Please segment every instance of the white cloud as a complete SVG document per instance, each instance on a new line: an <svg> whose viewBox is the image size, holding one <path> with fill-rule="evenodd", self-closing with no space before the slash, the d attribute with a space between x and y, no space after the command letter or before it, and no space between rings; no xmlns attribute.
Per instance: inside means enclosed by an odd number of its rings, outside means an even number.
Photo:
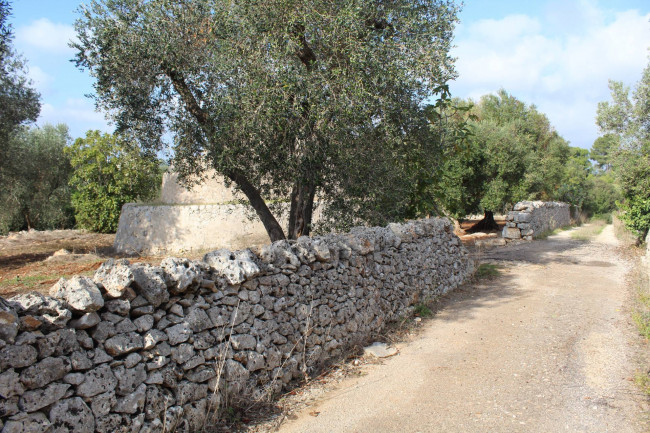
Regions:
<svg viewBox="0 0 650 433"><path fill-rule="evenodd" d="M50 85L55 79L40 68L40 67L31 65L33 66L28 66L28 78L32 81L39 92L44 93L48 91Z"/></svg>
<svg viewBox="0 0 650 433"><path fill-rule="evenodd" d="M18 43L55 53L64 53L72 51L68 45L71 41L76 40L76 34L72 26L66 24L54 23L46 18L41 18L26 26L16 29L16 38Z"/></svg>
<svg viewBox="0 0 650 433"><path fill-rule="evenodd" d="M86 131L92 129L98 129L104 131L111 131L112 129L108 124L103 114L96 111L91 100L80 98L69 98L61 105L54 105L50 103L44 103L41 108L41 112L38 121L40 125L47 123L53 124L64 123L70 127L70 133L73 138L81 137L85 136Z"/></svg>
<svg viewBox="0 0 650 433"><path fill-rule="evenodd" d="M613 13L597 7L596 3L586 0L578 0L571 2L554 2L548 5L546 16L537 19L522 15L511 15L499 20L482 20L465 24L459 28L455 49L452 54L457 57L458 80L452 86L455 96L476 98L481 95L504 88L518 98L536 105L547 114L559 133L576 145L589 147L597 135L594 120L597 102L609 99L609 92L607 86L608 78L632 84L639 80L642 70L648 62L648 48L650 44L650 14L644 15L635 10Z"/></svg>

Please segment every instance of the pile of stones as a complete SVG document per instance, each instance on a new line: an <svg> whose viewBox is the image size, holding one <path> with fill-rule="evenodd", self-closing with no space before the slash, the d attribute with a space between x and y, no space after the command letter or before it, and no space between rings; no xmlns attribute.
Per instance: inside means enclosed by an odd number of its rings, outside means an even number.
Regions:
<svg viewBox="0 0 650 433"><path fill-rule="evenodd" d="M266 400L279 392L293 380L313 373L354 345L366 343L388 322L410 312L415 304L458 287L473 271L473 265L447 219L428 219L380 228L355 228L350 233L275 242L258 252L219 250L206 254L202 261L166 257L159 266L110 259L99 268L93 277L79 276L61 280L51 288L49 297L34 292L0 300L0 428L3 432L130 432L197 431L228 403L239 399Z"/></svg>

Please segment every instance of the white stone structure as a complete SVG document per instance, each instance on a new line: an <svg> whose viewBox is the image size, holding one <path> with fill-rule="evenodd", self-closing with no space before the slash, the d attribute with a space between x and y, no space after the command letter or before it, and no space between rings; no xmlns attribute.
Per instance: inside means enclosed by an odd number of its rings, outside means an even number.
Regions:
<svg viewBox="0 0 650 433"><path fill-rule="evenodd" d="M201 251L218 248L236 249L266 244L269 239L263 224L248 206L237 202L241 200L247 202L244 195L226 187L222 177L215 176L214 172L208 172L206 179L189 190L180 184L176 173L168 172L163 177L159 204L140 204L130 203L123 206L120 217L114 246L117 252L130 254L139 253L150 254ZM278 218L281 225L286 228L288 220L288 212L283 212ZM319 213L314 214L315 221Z"/></svg>
<svg viewBox="0 0 650 433"><path fill-rule="evenodd" d="M243 204L204 204L194 205L184 204L144 205L131 203L123 206L114 245L116 251L129 254L139 253L154 254L165 252L193 252L217 248L227 248L236 249L266 244L270 240L262 223L258 218L249 219L250 210ZM285 227L288 219L285 215L279 222Z"/></svg>
<svg viewBox="0 0 650 433"><path fill-rule="evenodd" d="M206 173L206 178L201 182L188 189L179 183L178 178L178 174L170 171L166 172L163 176L160 197L160 201L164 204L215 204L232 203L239 200L245 200L245 196L241 193L237 193L231 188L226 187L222 176L218 176L212 169Z"/></svg>

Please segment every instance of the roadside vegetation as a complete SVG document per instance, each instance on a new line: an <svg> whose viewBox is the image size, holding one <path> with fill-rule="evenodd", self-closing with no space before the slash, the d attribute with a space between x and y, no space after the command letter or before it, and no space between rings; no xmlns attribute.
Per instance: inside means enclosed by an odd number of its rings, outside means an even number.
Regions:
<svg viewBox="0 0 650 433"><path fill-rule="evenodd" d="M501 274L500 266L495 264L487 263L481 263L475 272L474 277L478 279L487 278L495 278Z"/></svg>
<svg viewBox="0 0 650 433"><path fill-rule="evenodd" d="M643 341L645 348L650 347L650 266L646 263L641 263L632 275L632 280L633 288L636 293L636 297L632 314L632 318ZM635 376L635 381L640 388L650 397L650 356L647 349L642 351L641 361L643 364ZM649 256L646 260L650 260Z"/></svg>

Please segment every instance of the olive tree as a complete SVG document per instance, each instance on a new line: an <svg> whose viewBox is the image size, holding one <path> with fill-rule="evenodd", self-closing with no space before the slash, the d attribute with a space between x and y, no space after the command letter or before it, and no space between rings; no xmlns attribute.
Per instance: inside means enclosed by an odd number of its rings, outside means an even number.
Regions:
<svg viewBox="0 0 650 433"><path fill-rule="evenodd" d="M473 227L471 231L494 230L499 228L494 219L494 212L501 212L521 200L553 200L561 198L561 193L566 190L569 175L575 175L573 171L566 169L572 150L566 141L554 130L546 116L538 111L535 106L526 104L502 89L495 94L484 95L475 105L472 101L459 102L460 106L470 107L471 118L466 119L471 133L459 148L445 160L439 181L436 187L443 206L451 215L460 218L480 211L485 217Z"/></svg>
<svg viewBox="0 0 650 433"><path fill-rule="evenodd" d="M12 164L21 162L16 156L9 140L12 133L16 132L19 126L36 120L40 111L39 95L31 86L26 73L24 60L14 50L12 46L13 33L8 21L11 10L9 3L4 0L0 0L0 185L6 185L8 181L7 176Z"/></svg>
<svg viewBox="0 0 650 433"><path fill-rule="evenodd" d="M70 189L68 184L72 171L69 159L64 152L70 141L67 125L61 124L55 126L47 124L42 127L34 127L22 126L12 133L6 145L11 149L11 160L7 164L3 173L3 186L0 190L0 203L4 203L0 210L0 234L12 231L26 229L54 229L69 228L73 226L74 220L70 197Z"/></svg>
<svg viewBox="0 0 650 433"><path fill-rule="evenodd" d="M320 204L357 203L362 211L366 201L391 189L391 182L377 182L368 176L380 175L386 168L402 169L404 158L424 142L416 138L427 124L423 105L455 74L449 52L458 7L450 0L317 0L308 2L293 0L250 1L234 0L149 0L96 0L81 9L76 28L78 37L76 63L95 77L96 105L110 113L119 133L133 135L147 149L159 149L168 137L173 147L173 165L186 182L199 178L211 167L245 195L273 240L309 235L316 196ZM291 202L287 232L278 224L277 210ZM435 139L428 142L427 155L436 154ZM369 192L368 185L385 184ZM388 178L398 178L393 170ZM368 177L358 176L366 170Z"/></svg>

